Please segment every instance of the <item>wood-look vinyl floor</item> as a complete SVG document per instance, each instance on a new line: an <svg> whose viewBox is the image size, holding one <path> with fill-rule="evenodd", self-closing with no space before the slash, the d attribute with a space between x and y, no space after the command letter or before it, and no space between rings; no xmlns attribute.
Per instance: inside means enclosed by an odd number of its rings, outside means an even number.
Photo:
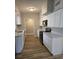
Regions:
<svg viewBox="0 0 79 59"><path fill-rule="evenodd" d="M18 59L63 59L60 57L54 58L48 51L40 42L39 39L33 36L26 36L25 39L25 43L24 48L22 52L23 53L17 54L15 58Z"/></svg>

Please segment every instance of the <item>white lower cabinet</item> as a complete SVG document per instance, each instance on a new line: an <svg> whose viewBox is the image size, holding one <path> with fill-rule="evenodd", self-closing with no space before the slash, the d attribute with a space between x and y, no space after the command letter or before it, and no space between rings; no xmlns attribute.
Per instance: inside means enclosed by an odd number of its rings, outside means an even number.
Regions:
<svg viewBox="0 0 79 59"><path fill-rule="evenodd" d="M43 42L45 46L47 47L48 50L54 55L62 54L63 53L63 38L61 37L52 36L52 35L51 36L49 35L50 33L49 34L48 33L43 33ZM52 37L51 36L52 36Z"/></svg>
<svg viewBox="0 0 79 59"><path fill-rule="evenodd" d="M15 53L21 53L24 47L24 39L25 41L24 34L24 30L23 32L17 33L16 32L15 43Z"/></svg>

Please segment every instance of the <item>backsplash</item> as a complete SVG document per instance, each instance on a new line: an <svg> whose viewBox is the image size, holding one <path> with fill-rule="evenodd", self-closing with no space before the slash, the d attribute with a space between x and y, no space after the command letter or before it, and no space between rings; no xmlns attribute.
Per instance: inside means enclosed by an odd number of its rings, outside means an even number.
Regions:
<svg viewBox="0 0 79 59"><path fill-rule="evenodd" d="M59 33L63 34L63 28L57 27L52 27L51 30L55 32L59 32Z"/></svg>
<svg viewBox="0 0 79 59"><path fill-rule="evenodd" d="M16 26L16 31L23 30L24 30L23 26L21 24L20 26Z"/></svg>

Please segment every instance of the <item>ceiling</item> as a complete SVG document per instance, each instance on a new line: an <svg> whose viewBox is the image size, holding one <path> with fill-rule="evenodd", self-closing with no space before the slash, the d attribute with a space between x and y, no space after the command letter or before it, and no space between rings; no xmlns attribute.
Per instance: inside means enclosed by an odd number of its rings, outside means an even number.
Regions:
<svg viewBox="0 0 79 59"><path fill-rule="evenodd" d="M29 7L33 7L37 9L34 11L33 12L37 13L41 11L41 9L44 4L46 0L15 0L15 4L16 8L18 8L20 12L27 13L25 12L30 12L30 11L26 9Z"/></svg>

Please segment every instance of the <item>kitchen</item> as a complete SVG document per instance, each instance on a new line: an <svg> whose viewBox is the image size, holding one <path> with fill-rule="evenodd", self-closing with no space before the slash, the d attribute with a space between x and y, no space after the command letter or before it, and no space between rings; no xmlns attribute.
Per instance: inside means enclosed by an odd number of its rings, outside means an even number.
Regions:
<svg viewBox="0 0 79 59"><path fill-rule="evenodd" d="M63 52L63 0L32 0L34 1L30 0L31 1L27 0L15 0L16 6L15 15L16 13L15 17L16 23L15 21L16 25L15 23L16 30L15 30L16 32L15 37L16 45L15 43L16 47L16 57L19 59L20 57L22 58L23 56L22 56L22 52L25 52L23 51L25 47L27 51L29 45L30 47L30 44L34 44L36 41L33 43L33 41L32 42L29 40L32 40L32 39L33 37L40 42L37 43L38 48L39 47L39 43L41 48L44 47L44 49L48 49L43 51L47 51L46 52L45 56L46 54L45 58L47 58L46 56L50 54L49 53L53 55L54 56L51 56L47 59L51 58L49 59L55 58L57 57L62 58ZM40 57L36 56L38 57L30 56L38 59ZM30 57L29 58L26 54L25 56L27 56L26 58L28 57L28 59L30 59ZM40 55L42 54L39 54L40 56L44 58L45 57ZM35 48L34 51L36 51ZM21 53L21 56L18 56L20 55ZM28 7L31 6L33 7ZM36 46L31 46L34 47ZM30 37L31 39L29 39ZM41 45L42 43L42 47ZM33 49L32 47L31 49ZM33 59L32 57L31 59Z"/></svg>

